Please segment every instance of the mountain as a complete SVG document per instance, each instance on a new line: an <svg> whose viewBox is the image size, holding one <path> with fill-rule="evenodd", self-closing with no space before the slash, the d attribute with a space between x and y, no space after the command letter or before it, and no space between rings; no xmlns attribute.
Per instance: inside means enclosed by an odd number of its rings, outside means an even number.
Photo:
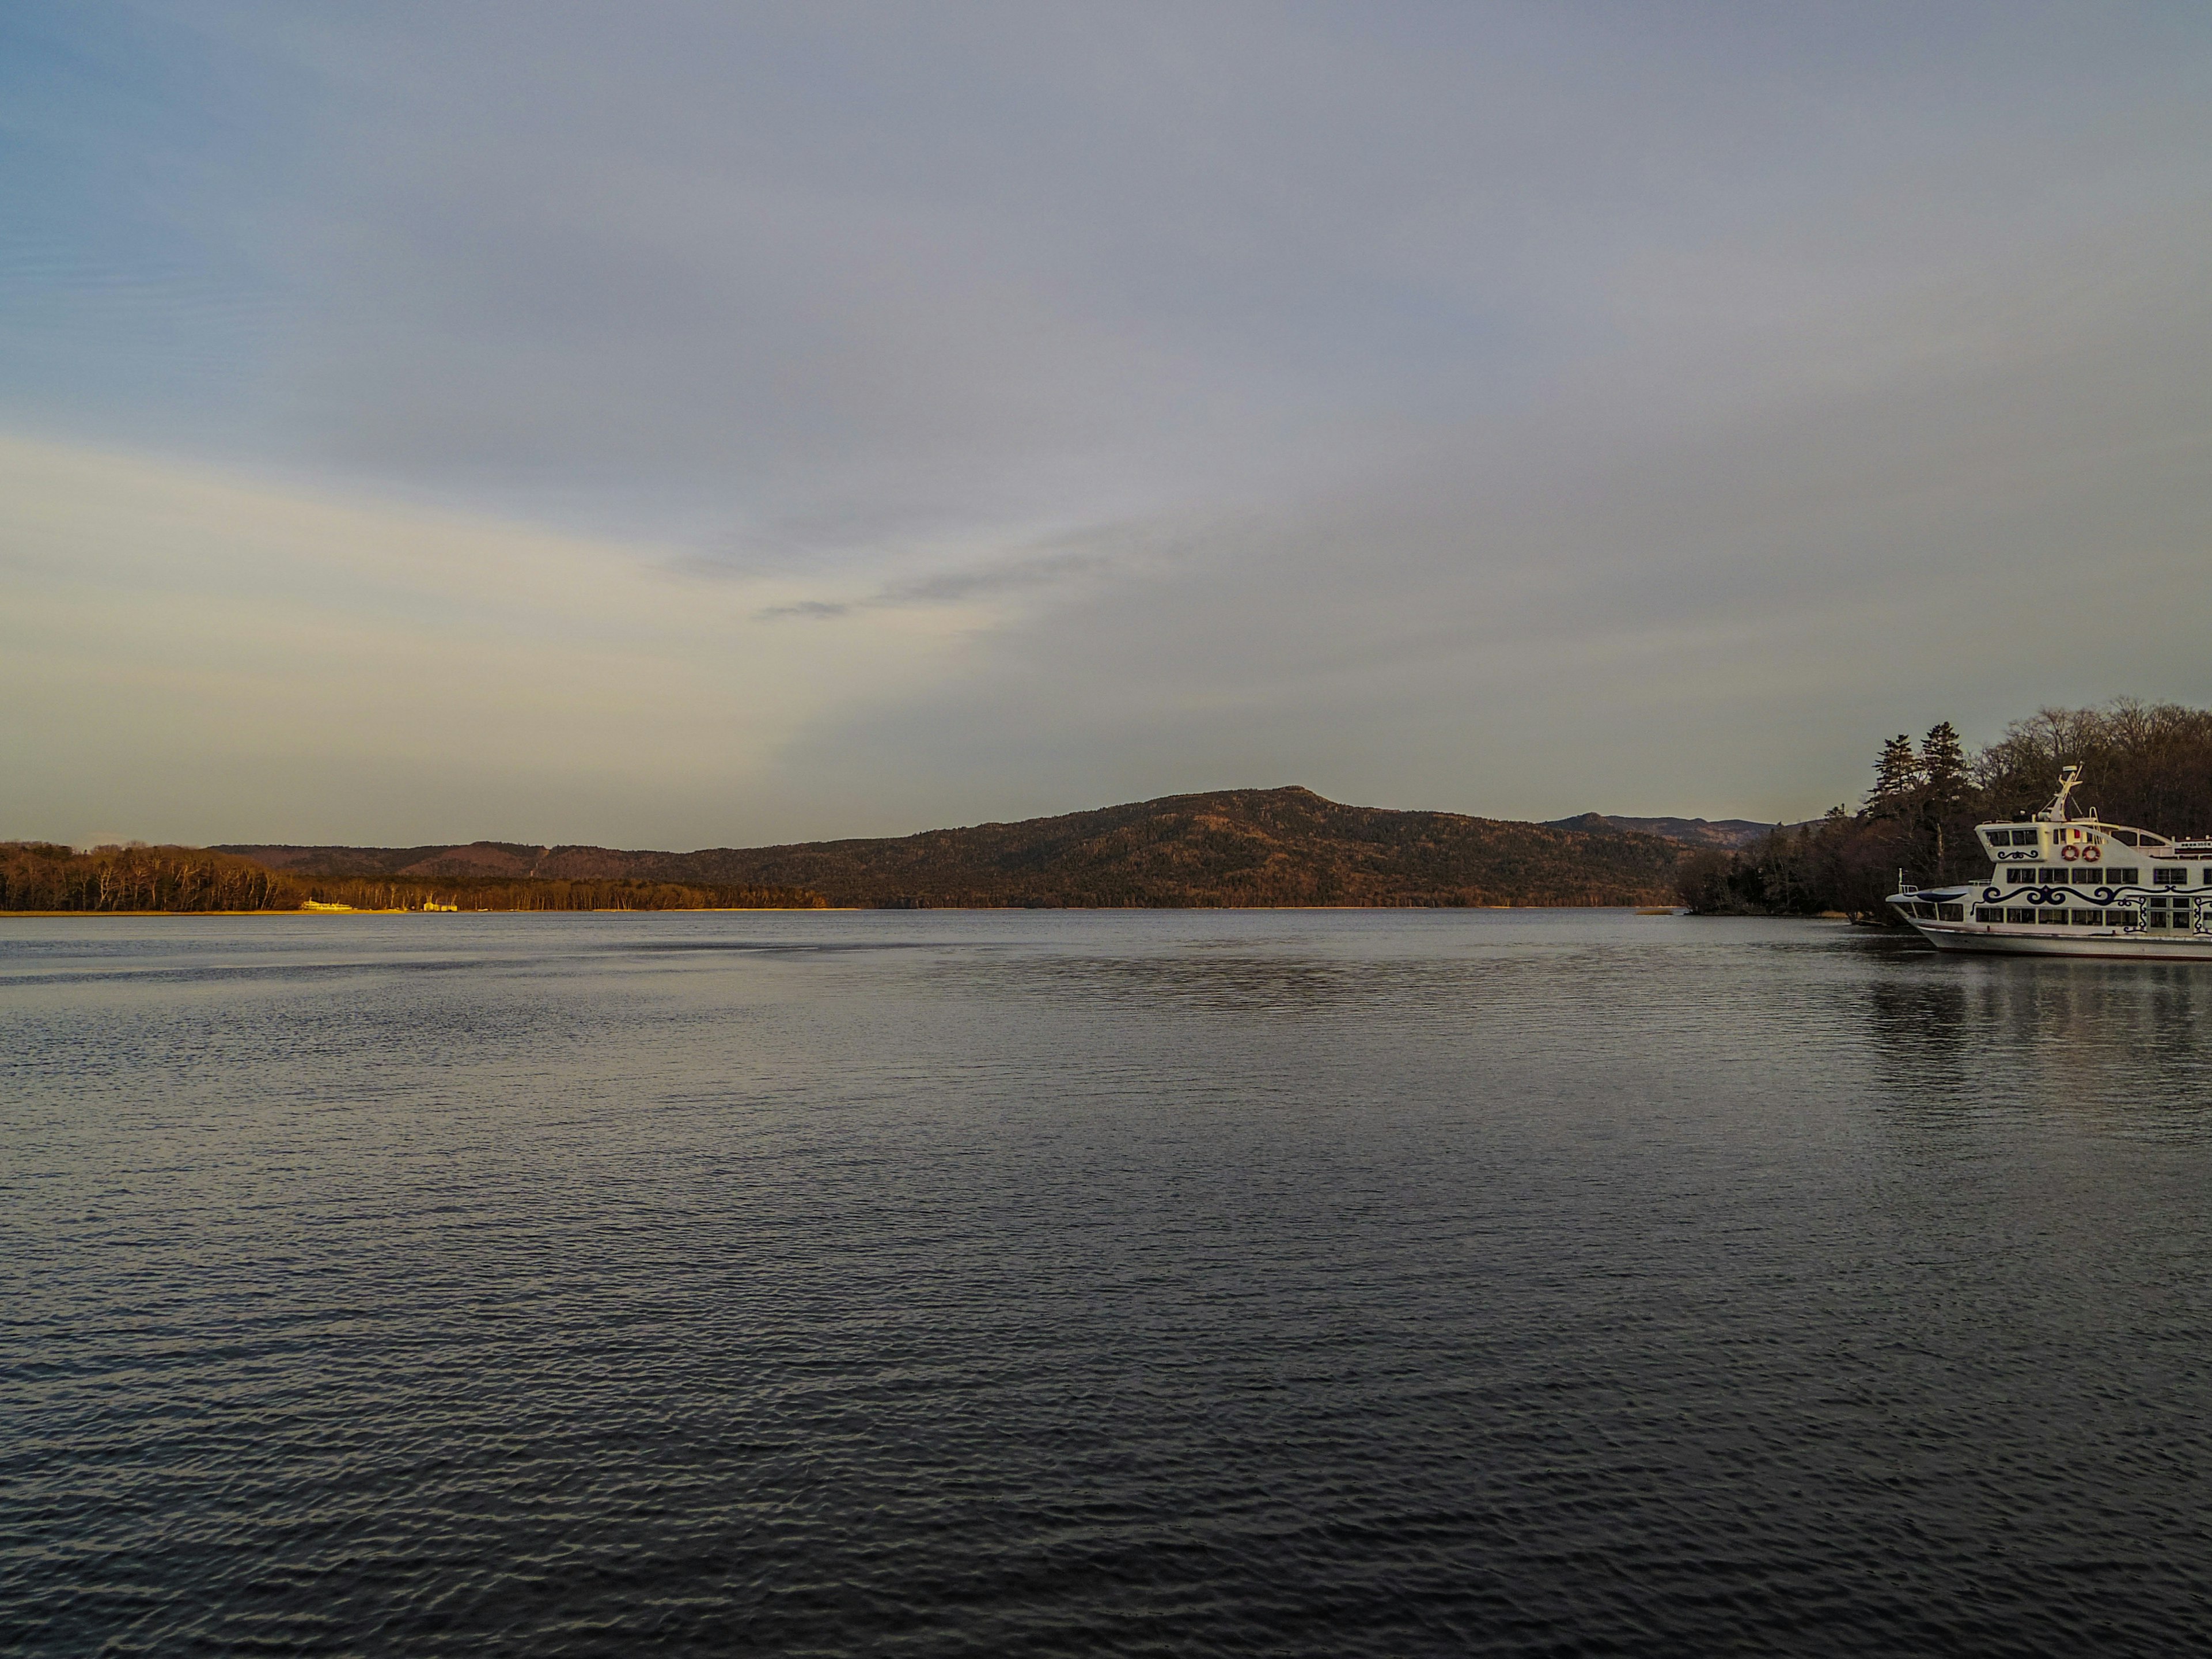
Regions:
<svg viewBox="0 0 2212 1659"><path fill-rule="evenodd" d="M565 879L642 879L814 889L835 904L865 907L1221 907L1286 905L1595 905L1672 902L1679 844L1608 824L1602 830L1340 805L1299 787L1183 795L1044 818L929 831L915 836L676 853L489 842L398 849L234 845L219 848L297 875L403 876L510 874Z"/></svg>
<svg viewBox="0 0 2212 1659"><path fill-rule="evenodd" d="M1549 823L1549 827L1600 834L1623 831L1657 836L1690 847L1712 847L1729 850L1749 844L1777 826L1741 819L1716 821L1668 817L1636 817L1589 812Z"/></svg>

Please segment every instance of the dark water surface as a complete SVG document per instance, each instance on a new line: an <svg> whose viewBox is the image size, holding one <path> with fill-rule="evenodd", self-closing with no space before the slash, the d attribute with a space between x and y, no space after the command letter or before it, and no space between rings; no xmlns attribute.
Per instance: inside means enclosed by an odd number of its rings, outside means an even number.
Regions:
<svg viewBox="0 0 2212 1659"><path fill-rule="evenodd" d="M882 914L0 921L0 1643L28 1654L1623 1654L2173 1653L2212 1646L2212 973L2180 965L1945 958L1838 927L1569 913Z"/></svg>

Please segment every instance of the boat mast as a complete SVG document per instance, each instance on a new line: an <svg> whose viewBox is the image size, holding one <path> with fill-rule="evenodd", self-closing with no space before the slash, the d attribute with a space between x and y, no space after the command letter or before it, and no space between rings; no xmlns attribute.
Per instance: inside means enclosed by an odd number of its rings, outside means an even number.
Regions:
<svg viewBox="0 0 2212 1659"><path fill-rule="evenodd" d="M2063 823L2069 820L2068 803L2070 793L2081 781L2083 769L2078 765L2068 765L2062 768L2059 790L2052 799L2036 817L2038 821Z"/></svg>

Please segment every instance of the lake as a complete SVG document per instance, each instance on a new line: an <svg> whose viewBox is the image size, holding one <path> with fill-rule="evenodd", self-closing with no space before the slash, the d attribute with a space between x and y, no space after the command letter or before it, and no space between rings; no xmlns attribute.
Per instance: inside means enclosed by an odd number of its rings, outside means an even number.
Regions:
<svg viewBox="0 0 2212 1659"><path fill-rule="evenodd" d="M1560 911L714 914L0 920L0 1645L28 1654L1639 1655L2152 1652L2212 1645L2212 973L2187 965L1955 957L1846 926Z"/></svg>

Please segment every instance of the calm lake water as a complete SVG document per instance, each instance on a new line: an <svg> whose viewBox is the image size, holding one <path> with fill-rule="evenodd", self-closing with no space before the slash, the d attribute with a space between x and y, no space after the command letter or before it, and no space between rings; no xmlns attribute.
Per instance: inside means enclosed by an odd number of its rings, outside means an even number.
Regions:
<svg viewBox="0 0 2212 1659"><path fill-rule="evenodd" d="M1838 926L1559 913L866 914L0 921L0 1645L30 1654L1806 1654L2175 1652L2212 1646L2212 977L2189 966L1953 958Z"/></svg>

